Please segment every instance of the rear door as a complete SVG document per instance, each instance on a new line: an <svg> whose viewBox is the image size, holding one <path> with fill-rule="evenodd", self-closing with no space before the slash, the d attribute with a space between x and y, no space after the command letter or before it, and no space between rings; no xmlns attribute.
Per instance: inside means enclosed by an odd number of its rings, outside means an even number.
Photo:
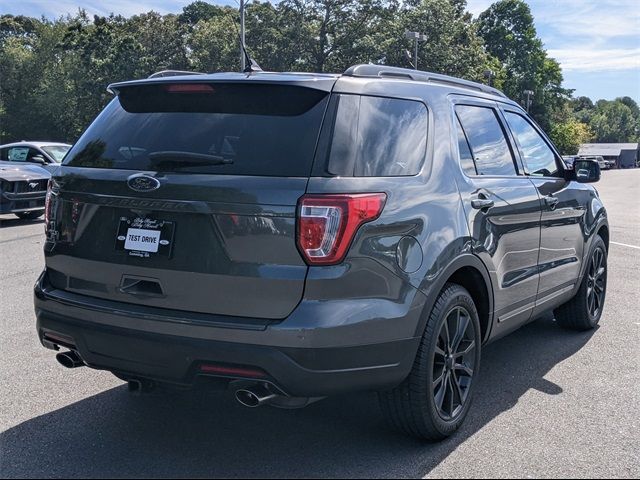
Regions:
<svg viewBox="0 0 640 480"><path fill-rule="evenodd" d="M468 216L474 251L485 263L492 279L495 299L495 308L498 324L495 328L494 335L511 330L529 319L535 304L539 278L537 268L540 233L540 201L535 187L526 176L521 175L522 169L509 145L507 133L501 123L497 107L494 103L464 99L455 104L454 122L461 165L465 175L463 184L459 187L466 212Z"/></svg>
<svg viewBox="0 0 640 480"><path fill-rule="evenodd" d="M515 140L527 174L537 189L542 202L541 231L541 245L539 258L540 284L537 304L542 305L567 292L573 288L579 276L583 254L584 241L583 222L589 199L586 189L578 183L565 180L561 160L538 129L523 113L513 109L504 109L504 115Z"/></svg>
<svg viewBox="0 0 640 480"><path fill-rule="evenodd" d="M296 248L295 221L297 200L305 191L331 83L321 82L314 88L277 84L219 83L163 83L121 87L117 96L73 147L55 177L55 192L45 257L51 283L58 289L110 300L199 313L267 319L283 319L295 308L302 296L307 268Z"/></svg>

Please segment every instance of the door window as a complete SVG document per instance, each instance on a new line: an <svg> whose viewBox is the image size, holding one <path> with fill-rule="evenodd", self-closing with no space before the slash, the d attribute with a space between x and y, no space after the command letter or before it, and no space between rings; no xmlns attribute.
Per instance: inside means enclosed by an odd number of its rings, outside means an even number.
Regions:
<svg viewBox="0 0 640 480"><path fill-rule="evenodd" d="M14 147L8 149L8 161L26 162L28 159L30 149L27 147Z"/></svg>
<svg viewBox="0 0 640 480"><path fill-rule="evenodd" d="M465 174L470 175L476 175L477 173L472 153L459 119L456 115L457 138L459 155L459 157L461 166Z"/></svg>
<svg viewBox="0 0 640 480"><path fill-rule="evenodd" d="M506 111L505 115L508 124L518 144L521 156L530 175L535 176L553 177L558 175L558 166L555 154L535 128L522 116L516 113Z"/></svg>
<svg viewBox="0 0 640 480"><path fill-rule="evenodd" d="M517 175L513 156L508 144L503 130L494 109L487 107L464 105L457 105L456 111L462 127L470 146L478 175L505 176Z"/></svg>

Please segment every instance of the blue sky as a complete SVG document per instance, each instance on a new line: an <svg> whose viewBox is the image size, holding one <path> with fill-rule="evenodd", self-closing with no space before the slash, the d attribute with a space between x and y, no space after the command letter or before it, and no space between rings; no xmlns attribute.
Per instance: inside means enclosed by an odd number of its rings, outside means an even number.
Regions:
<svg viewBox="0 0 640 480"><path fill-rule="evenodd" d="M602 98L610 99L620 96L628 95L640 102L640 0L528 0L535 19L537 29L551 57L556 58L562 66L566 87L575 89L575 95L586 95L595 100ZM91 14L107 14L111 12L128 16L152 10L162 13L180 12L183 6L192 2L184 0L0 0L0 13L20 14L38 17L42 15L52 19L69 13L75 13L80 6ZM492 0L467 0L469 10L476 16L491 4ZM234 0L209 0L213 3L236 4Z"/></svg>

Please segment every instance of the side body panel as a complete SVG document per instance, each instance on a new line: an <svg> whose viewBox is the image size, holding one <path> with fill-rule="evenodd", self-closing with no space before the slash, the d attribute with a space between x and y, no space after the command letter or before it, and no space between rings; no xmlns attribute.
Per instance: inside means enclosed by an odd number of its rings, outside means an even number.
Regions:
<svg viewBox="0 0 640 480"><path fill-rule="evenodd" d="M386 308L399 308L402 296L391 291L400 288L397 292L414 291L427 299L420 305L422 315L418 324L409 325L399 321L395 328L404 330L409 327L415 336L421 336L425 319L446 279L455 269L472 264L482 270L482 265L473 254L467 221L455 178L461 174L452 156L450 128L448 122L448 102L442 92L422 85L402 80L383 82L372 79L341 78L336 84L334 92L413 99L424 102L429 110L428 140L426 157L421 173L415 176L378 178L356 177L311 177L306 193L383 192L387 194L387 201L381 217L374 222L364 225L358 232L343 264L331 267L310 267L305 288L305 301L312 298L319 302L342 296L365 298L369 296L386 296L390 301ZM417 316L411 315L413 323ZM385 308L383 304L375 308Z"/></svg>

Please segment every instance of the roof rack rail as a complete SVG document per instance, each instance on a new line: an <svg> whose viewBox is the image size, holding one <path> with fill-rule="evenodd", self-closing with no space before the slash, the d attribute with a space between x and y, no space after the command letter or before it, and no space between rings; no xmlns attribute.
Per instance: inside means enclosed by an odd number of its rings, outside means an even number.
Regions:
<svg viewBox="0 0 640 480"><path fill-rule="evenodd" d="M471 89L507 98L505 94L498 89L482 84L441 74L434 73L410 69L383 65L363 64L351 66L342 75L356 77L381 77L402 78L420 82L447 84L459 87Z"/></svg>
<svg viewBox="0 0 640 480"><path fill-rule="evenodd" d="M188 75L204 75L204 73L200 72L187 71L173 70L164 70L151 74L148 78L150 79L155 78L175 76Z"/></svg>

